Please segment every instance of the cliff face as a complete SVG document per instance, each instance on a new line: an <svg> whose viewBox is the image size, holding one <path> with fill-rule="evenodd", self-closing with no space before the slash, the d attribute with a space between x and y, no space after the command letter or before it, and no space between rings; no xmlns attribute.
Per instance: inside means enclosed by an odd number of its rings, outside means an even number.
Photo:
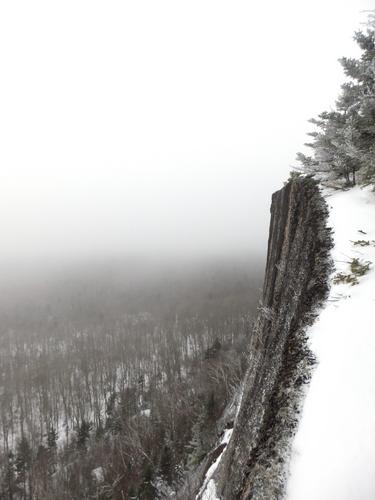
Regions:
<svg viewBox="0 0 375 500"><path fill-rule="evenodd" d="M328 279L331 269L330 251L332 244L330 229L326 227L328 210L317 185L311 178L292 180L272 197L271 218L265 279L259 314L249 345L249 369L243 385L242 399L230 442L213 477L217 497L223 499L276 499L282 497L285 485L286 463L289 454L291 441L295 431L303 386L309 379L314 359L307 346L304 330L314 319L317 308L328 295Z"/></svg>

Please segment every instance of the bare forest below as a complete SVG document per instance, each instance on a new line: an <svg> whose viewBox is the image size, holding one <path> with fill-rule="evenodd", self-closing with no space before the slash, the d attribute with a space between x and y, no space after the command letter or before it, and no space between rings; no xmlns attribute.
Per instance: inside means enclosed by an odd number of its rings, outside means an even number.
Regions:
<svg viewBox="0 0 375 500"><path fill-rule="evenodd" d="M215 424L240 383L246 368L246 347L258 301L263 266L259 259L234 259L184 261L171 263L134 260L123 262L92 262L64 268L53 272L23 274L9 286L4 280L0 310L0 394L1 410L0 497L5 499L158 498L175 492L187 472L196 466L209 450L217 436Z"/></svg>

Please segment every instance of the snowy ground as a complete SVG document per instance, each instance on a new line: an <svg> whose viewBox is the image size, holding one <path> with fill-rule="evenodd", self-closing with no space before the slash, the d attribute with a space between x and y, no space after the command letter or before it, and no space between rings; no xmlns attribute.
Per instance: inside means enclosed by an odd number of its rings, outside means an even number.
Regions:
<svg viewBox="0 0 375 500"><path fill-rule="evenodd" d="M213 479L211 479L219 464L222 458L224 452L230 440L233 430L233 429L225 430L224 435L219 443L226 445L222 452L215 461L210 467L207 472L201 489L196 498L198 500L218 500L216 494L216 489L215 484Z"/></svg>
<svg viewBox="0 0 375 500"><path fill-rule="evenodd" d="M335 246L332 252L336 267L335 276L339 272L350 272L350 262L353 257L372 262L369 272L358 278L359 284L352 286L348 284L333 284L327 304L309 333L312 349L316 354L318 362L308 389L299 428L293 446L287 493L287 500L375 500L375 494L375 194L368 189L355 188L346 192L337 192L326 197L330 208L330 223L334 231ZM370 241L370 246L353 245L356 240Z"/></svg>

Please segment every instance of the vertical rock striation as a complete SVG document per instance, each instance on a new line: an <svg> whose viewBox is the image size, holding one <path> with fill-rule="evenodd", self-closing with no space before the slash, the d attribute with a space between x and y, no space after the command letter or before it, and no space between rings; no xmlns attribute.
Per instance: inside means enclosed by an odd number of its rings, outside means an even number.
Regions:
<svg viewBox="0 0 375 500"><path fill-rule="evenodd" d="M244 382L242 401L231 440L214 477L218 497L225 500L234 499L277 499L283 497L286 477L286 467L292 439L295 432L303 387L310 377L314 359L307 345L305 328L312 323L328 292L328 279L332 268L330 250L332 246L331 231L326 225L328 213L327 207L316 182L310 178L299 178L290 181L272 197L271 218L265 279L259 313L250 342L249 351L249 369Z"/></svg>

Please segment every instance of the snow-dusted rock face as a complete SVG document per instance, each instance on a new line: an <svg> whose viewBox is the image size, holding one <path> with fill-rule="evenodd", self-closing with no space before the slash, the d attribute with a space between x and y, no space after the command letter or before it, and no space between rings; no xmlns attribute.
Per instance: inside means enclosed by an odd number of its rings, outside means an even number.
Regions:
<svg viewBox="0 0 375 500"><path fill-rule="evenodd" d="M241 405L230 441L209 483L209 499L274 499L281 498L285 492L286 464L297 423L296 413L305 383L309 380L314 359L307 345L305 330L307 326L313 323L318 308L326 298L329 290L329 276L332 268L330 254L332 243L330 231L327 225L328 209L317 185L311 178L292 180L282 189L272 196L271 219L267 262L262 300L256 325L250 341L250 367L246 377Z"/></svg>

